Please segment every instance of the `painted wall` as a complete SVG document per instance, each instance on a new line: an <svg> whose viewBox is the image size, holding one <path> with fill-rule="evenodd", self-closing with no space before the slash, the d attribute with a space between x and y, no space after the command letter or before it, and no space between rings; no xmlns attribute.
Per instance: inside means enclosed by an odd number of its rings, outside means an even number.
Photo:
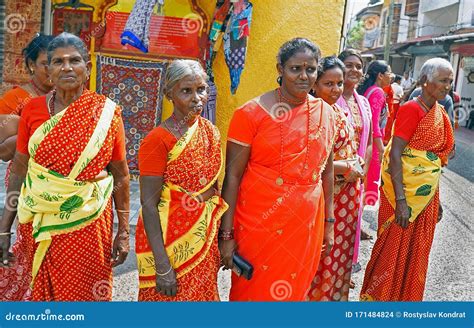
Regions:
<svg viewBox="0 0 474 328"><path fill-rule="evenodd" d="M223 51L219 53L214 63L214 70L218 89L217 110L217 125L221 132L224 140L227 134L228 126L234 110L249 100L269 90L277 87L276 55L280 46L286 41L294 37L306 37L317 43L321 48L323 56L338 54L344 11L344 0L296 0L292 1L284 0L252 0L253 8L252 22L245 66L239 87L235 95L230 94L230 82L228 70L224 60ZM205 8L204 3L212 1L199 1L212 18L214 6Z"/></svg>

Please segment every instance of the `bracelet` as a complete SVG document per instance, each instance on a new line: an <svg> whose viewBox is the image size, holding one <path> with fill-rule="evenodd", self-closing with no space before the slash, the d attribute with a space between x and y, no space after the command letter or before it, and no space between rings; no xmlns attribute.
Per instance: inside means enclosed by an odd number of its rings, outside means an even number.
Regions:
<svg viewBox="0 0 474 328"><path fill-rule="evenodd" d="M399 196L394 199L397 201L399 201L406 200L406 196L404 194L403 196Z"/></svg>
<svg viewBox="0 0 474 328"><path fill-rule="evenodd" d="M233 240L234 238L234 231L233 229L229 231L219 230L218 237L219 240Z"/></svg>
<svg viewBox="0 0 474 328"><path fill-rule="evenodd" d="M336 221L336 219L332 217L328 217L330 218L325 218L325 222L331 223L335 223Z"/></svg>
<svg viewBox="0 0 474 328"><path fill-rule="evenodd" d="M156 271L156 275L160 276L164 276L171 272L171 271L173 267L170 265L170 267L168 271L164 273L161 273L161 274Z"/></svg>
<svg viewBox="0 0 474 328"><path fill-rule="evenodd" d="M116 212L121 213L130 213L130 210L122 210L116 209L115 208Z"/></svg>
<svg viewBox="0 0 474 328"><path fill-rule="evenodd" d="M14 235L13 234L15 233L11 232L0 232L0 236Z"/></svg>

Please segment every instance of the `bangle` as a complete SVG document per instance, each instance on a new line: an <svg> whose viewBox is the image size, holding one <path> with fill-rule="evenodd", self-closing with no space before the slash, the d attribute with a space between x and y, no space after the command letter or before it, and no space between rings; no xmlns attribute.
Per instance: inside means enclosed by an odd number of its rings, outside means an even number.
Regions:
<svg viewBox="0 0 474 328"><path fill-rule="evenodd" d="M399 201L406 200L406 196L404 195L400 196L399 196L394 199L397 201Z"/></svg>
<svg viewBox="0 0 474 328"><path fill-rule="evenodd" d="M331 223L335 223L336 221L336 219L332 217L327 217L329 218L325 218L325 222Z"/></svg>
<svg viewBox="0 0 474 328"><path fill-rule="evenodd" d="M4 236L13 235L13 232L0 232L0 236Z"/></svg>
<svg viewBox="0 0 474 328"><path fill-rule="evenodd" d="M219 240L233 240L234 238L234 231L233 229L229 231L221 230L219 230L218 237Z"/></svg>
<svg viewBox="0 0 474 328"><path fill-rule="evenodd" d="M116 212L121 213L130 213L130 210L124 210L116 209L115 208Z"/></svg>
<svg viewBox="0 0 474 328"><path fill-rule="evenodd" d="M171 272L172 268L171 264L170 267L167 272L163 273L158 273L158 271L156 271L156 275L160 276L164 276Z"/></svg>

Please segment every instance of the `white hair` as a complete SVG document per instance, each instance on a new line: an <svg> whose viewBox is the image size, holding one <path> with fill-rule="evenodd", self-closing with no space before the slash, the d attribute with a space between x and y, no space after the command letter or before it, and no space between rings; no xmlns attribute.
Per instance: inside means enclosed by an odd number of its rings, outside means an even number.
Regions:
<svg viewBox="0 0 474 328"><path fill-rule="evenodd" d="M208 78L206 73L201 65L198 61L192 60L188 60L178 59L180 60L175 60L169 64L166 72L165 79L164 83L165 93L170 92L177 83L182 79L188 76L200 75L206 82Z"/></svg>
<svg viewBox="0 0 474 328"><path fill-rule="evenodd" d="M423 65L420 72L420 79L424 76L426 76L428 80L429 81L433 81L433 80L439 73L439 69L448 69L452 71L453 71L453 68L449 61L446 60L442 58L436 57L438 58L432 58L426 61Z"/></svg>

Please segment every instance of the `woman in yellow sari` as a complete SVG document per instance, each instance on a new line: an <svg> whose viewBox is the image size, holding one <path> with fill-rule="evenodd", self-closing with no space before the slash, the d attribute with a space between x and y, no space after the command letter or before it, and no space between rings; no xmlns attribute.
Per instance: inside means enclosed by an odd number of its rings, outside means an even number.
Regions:
<svg viewBox="0 0 474 328"><path fill-rule="evenodd" d="M420 73L422 92L416 99L408 102L401 106L394 123L393 136L385 150L382 170L381 201L379 212L378 237L365 273L364 283L360 295L360 300L387 301L421 301L423 296L430 252L436 225L442 216L442 209L439 197L439 184L441 173L441 167L447 164L449 154L454 151L454 136L448 115L438 101L444 99L450 90L453 79L453 69L449 62L440 58L434 58L427 61L423 66Z"/></svg>
<svg viewBox="0 0 474 328"><path fill-rule="evenodd" d="M49 73L56 89L45 96L33 98L22 111L18 132L17 147L8 186L6 204L12 204L18 196L18 208L19 228L27 238L24 252L31 252L32 298L37 301L106 301L112 299L112 267L123 263L128 254L129 230L128 223L129 193L128 170L125 155L124 133L120 107L106 97L85 89L84 84L89 77L91 65L87 49L81 39L69 33L61 33L48 46ZM8 252L10 242L12 222L17 212L16 208L6 205L0 225L0 243L4 265L9 263ZM112 236L113 213L112 208L112 196L114 201L119 221L118 232L114 240Z"/></svg>
<svg viewBox="0 0 474 328"><path fill-rule="evenodd" d="M139 301L219 301L217 286L217 274L220 263L220 258L217 244L218 226L223 213L228 206L218 194L217 179L223 165L219 131L207 120L199 116L207 100L207 76L199 63L192 60L175 60L168 67L165 79L165 95L174 105L174 113L143 140L139 153L140 187L142 210L137 226L136 235L136 247L139 276Z"/></svg>

